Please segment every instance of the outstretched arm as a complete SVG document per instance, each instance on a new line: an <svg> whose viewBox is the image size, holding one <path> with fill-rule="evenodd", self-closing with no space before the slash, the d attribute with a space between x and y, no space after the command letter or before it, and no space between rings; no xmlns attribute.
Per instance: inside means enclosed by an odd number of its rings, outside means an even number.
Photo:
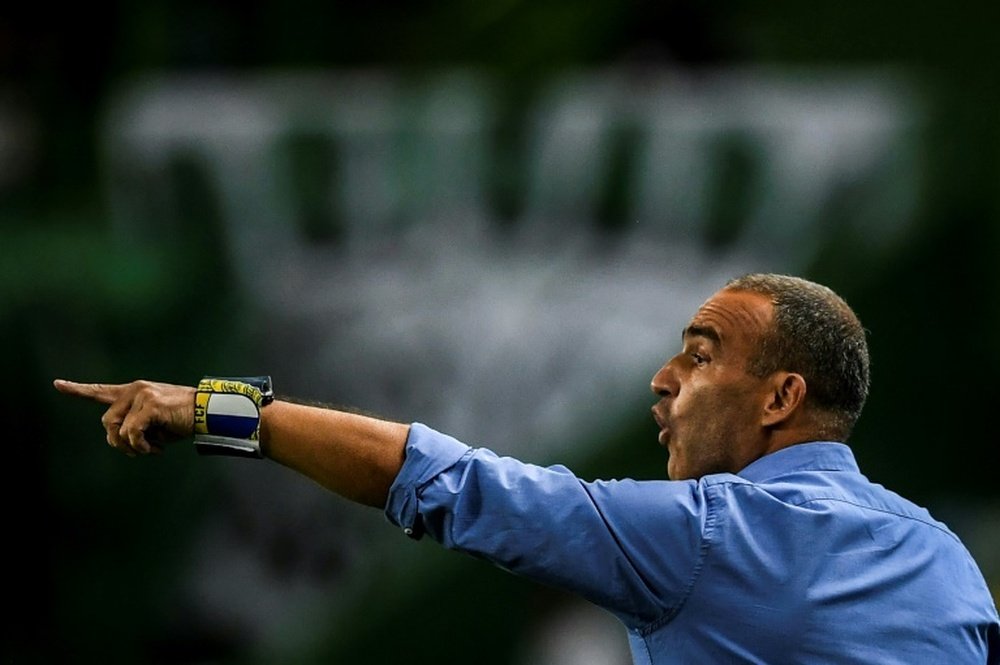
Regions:
<svg viewBox="0 0 1000 665"><path fill-rule="evenodd" d="M359 414L277 400L261 409L260 433L261 449L267 457L304 475L330 490L350 500L378 508L384 507L389 489L402 464L410 425L387 421ZM166 443L193 435L195 388L147 381L137 381L126 384L93 384L56 380L53 386L62 393L91 399L108 407L102 419L110 445L130 456L160 452Z"/></svg>

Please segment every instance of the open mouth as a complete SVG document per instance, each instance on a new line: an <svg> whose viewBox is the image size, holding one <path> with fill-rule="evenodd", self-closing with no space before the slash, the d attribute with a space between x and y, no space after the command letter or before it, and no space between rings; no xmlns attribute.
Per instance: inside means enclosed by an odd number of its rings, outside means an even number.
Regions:
<svg viewBox="0 0 1000 665"><path fill-rule="evenodd" d="M659 429L658 438L659 445L666 447L670 436L670 431L666 419L662 417L655 407L653 407L652 412L653 417Z"/></svg>

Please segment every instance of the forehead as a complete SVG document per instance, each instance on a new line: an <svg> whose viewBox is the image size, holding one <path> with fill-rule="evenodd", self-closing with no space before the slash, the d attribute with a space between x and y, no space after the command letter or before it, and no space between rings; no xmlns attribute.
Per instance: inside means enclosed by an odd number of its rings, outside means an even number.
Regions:
<svg viewBox="0 0 1000 665"><path fill-rule="evenodd" d="M773 315L773 304L769 298L761 294L744 291L735 291L723 289L712 296L699 308L684 331L685 335L706 333L722 342L750 341L756 339L770 326Z"/></svg>

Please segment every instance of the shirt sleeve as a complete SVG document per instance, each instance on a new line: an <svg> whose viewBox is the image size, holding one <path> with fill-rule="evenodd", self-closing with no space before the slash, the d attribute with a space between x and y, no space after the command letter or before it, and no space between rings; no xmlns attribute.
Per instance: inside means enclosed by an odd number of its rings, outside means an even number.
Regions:
<svg viewBox="0 0 1000 665"><path fill-rule="evenodd" d="M390 491L385 513L388 519L414 538L425 534L448 548L483 558L513 573L578 594L618 615L628 626L639 627L666 618L678 609L695 581L711 521L710 506L699 484L687 481L583 481L563 466L540 467L467 445L416 422L412 424L404 464Z"/></svg>

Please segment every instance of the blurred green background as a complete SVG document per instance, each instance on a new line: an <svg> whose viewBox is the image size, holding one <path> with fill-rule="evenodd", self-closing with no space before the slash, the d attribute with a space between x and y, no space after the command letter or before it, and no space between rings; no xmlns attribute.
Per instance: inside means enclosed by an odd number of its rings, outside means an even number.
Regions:
<svg viewBox="0 0 1000 665"><path fill-rule="evenodd" d="M507 1L492 3L453 0L434 3L121 3L63 8L21 5L0 11L0 327L6 376L18 385L1 406L8 429L3 503L8 506L3 662L245 663L533 662L541 630L573 601L475 562L400 539L355 538L345 554L332 543L314 557L301 545L327 526L322 499L310 495L312 522L282 514L283 505L257 506L242 477L285 486L307 482L239 461L196 458L189 449L171 450L159 460L129 460L104 447L99 407L61 398L50 386L55 376L110 382L142 377L186 383L210 373L261 373L297 354L308 365L310 346L270 341L277 327L224 246L221 204L193 158L170 165L170 199L158 181L116 159L114 101L127 91L164 89L173 76L210 76L222 88L241 77L381 71L413 82L454 67L480 73L490 89L487 192L494 228L517 228L532 197L516 147L529 131L530 110L572 72L675 72L694 82L755 66L823 83L832 72L889 72L913 94L913 123L904 123L908 193L905 232L887 251L869 249L879 231L851 218L858 192L847 185L824 209L809 240L791 237L774 251L801 255L800 271L837 289L852 303L871 332L874 390L853 442L863 470L872 478L927 506L965 538L996 593L1000 586L1000 497L995 460L993 387L1000 360L993 327L1000 323L1000 213L996 186L1000 181L1000 73L992 48L995 7L928 3L755 3ZM285 185L297 198L296 228L337 261L355 260L337 216L323 212L324 192L349 176L327 163L328 153L309 140L299 145ZM723 164L711 218L667 238L716 255L741 237L756 190L752 168L756 147L735 142ZM574 460L581 475L658 477L663 461L634 441L650 439L646 407L606 415L618 425ZM258 595L250 575L238 603L260 603L227 624L226 595L187 582L207 566L206 534L221 528L246 545L253 566L265 559L274 576ZM603 197L596 224L613 239L628 225L630 171L601 170ZM331 528L392 530L373 512L338 507ZM302 397L332 402L342 399L290 365L287 386ZM128 214L162 215L164 226L133 234ZM642 139L624 129L623 150L640 150ZM304 533L266 532L284 519ZM672 354L677 332L664 334L663 358ZM140 202L122 214L121 192ZM247 629L246 617L255 617L270 630ZM386 250L405 259L407 243ZM392 417L422 418L408 410Z"/></svg>

